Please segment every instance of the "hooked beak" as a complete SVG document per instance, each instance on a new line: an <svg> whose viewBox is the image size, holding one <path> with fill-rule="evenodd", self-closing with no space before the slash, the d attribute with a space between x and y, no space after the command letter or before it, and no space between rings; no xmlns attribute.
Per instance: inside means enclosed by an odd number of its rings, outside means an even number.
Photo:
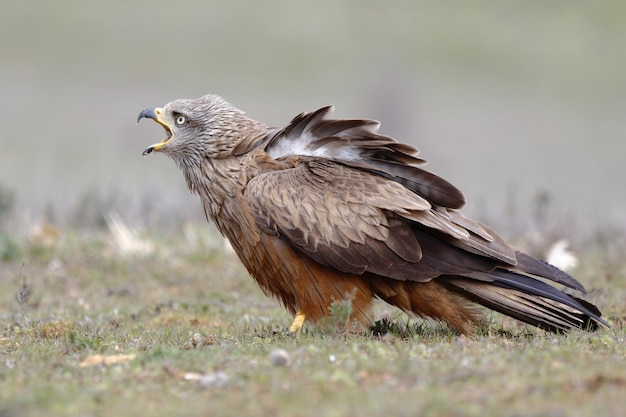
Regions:
<svg viewBox="0 0 626 417"><path fill-rule="evenodd" d="M142 155L145 156L155 151L159 151L173 136L173 131L171 128L161 117L163 113L163 108L149 108L140 112L137 119L137 123L143 118L148 118L152 119L163 127L167 136L160 142L152 145L147 148L143 151Z"/></svg>

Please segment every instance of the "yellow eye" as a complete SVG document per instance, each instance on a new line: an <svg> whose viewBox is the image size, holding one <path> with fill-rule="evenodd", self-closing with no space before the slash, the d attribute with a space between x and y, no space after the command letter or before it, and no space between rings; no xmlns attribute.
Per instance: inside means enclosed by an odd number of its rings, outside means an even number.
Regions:
<svg viewBox="0 0 626 417"><path fill-rule="evenodd" d="M176 125L180 126L186 123L187 119L184 115L178 115L175 121Z"/></svg>

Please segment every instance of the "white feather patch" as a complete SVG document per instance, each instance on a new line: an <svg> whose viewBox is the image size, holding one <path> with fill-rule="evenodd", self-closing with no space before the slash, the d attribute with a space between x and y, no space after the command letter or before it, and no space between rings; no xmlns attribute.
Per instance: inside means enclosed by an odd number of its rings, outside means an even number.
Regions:
<svg viewBox="0 0 626 417"><path fill-rule="evenodd" d="M348 161L355 160L359 160L361 156L360 150L352 146L343 146L339 148L336 147L334 152L326 146L312 146L313 139L317 139L306 132L296 139L282 138L272 145L268 152L272 158L277 159L283 157L296 155L301 156L321 157L324 158Z"/></svg>

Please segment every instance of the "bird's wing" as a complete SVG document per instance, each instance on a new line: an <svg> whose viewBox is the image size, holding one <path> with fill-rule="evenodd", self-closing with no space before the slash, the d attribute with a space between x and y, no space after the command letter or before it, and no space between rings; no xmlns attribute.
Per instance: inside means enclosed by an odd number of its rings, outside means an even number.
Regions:
<svg viewBox="0 0 626 417"><path fill-rule="evenodd" d="M461 268L451 268L466 263L481 264L463 272L468 273L498 266L543 277L578 290L585 290L576 280L558 269L510 248L499 235L488 227L455 211L466 203L463 193L447 181L419 167L425 163L415 148L378 133L379 123L373 120L328 118L333 109L330 105L313 112L299 114L286 127L272 131L261 146L273 159L284 159L299 155L305 161L292 170L264 174L253 182L248 191L255 201L259 221L322 263L338 266L343 258L350 259L359 251L367 251L353 267L352 272L387 268L384 273L407 280L406 274L412 274L413 279L428 279L437 274L462 273ZM417 262L421 264L402 269L396 266ZM379 255L372 257L371 250Z"/></svg>
<svg viewBox="0 0 626 417"><path fill-rule="evenodd" d="M435 206L456 209L463 207L465 203L465 196L460 190L440 177L420 168L426 161L418 157L418 150L412 146L398 142L392 138L378 134L379 122L371 120L357 119L331 119L327 117L334 111L331 105L310 113L303 113L294 118L287 126L270 134L271 138L265 145L266 151L275 159L292 155L320 157L342 162L343 164L368 170L400 184L427 200Z"/></svg>
<svg viewBox="0 0 626 417"><path fill-rule="evenodd" d="M582 285L559 269L512 249L490 228L455 211L465 203L463 194L450 183L418 167L424 161L418 158L416 149L377 134L377 122L362 120L330 120L325 117L332 109L324 108L314 112L298 116L285 128L271 133L262 146L277 167L282 160L282 168L269 168L248 182L244 194L251 206L256 223L264 233L275 236L319 263L342 272L357 274L370 273L398 280L425 282L435 278L450 290L483 305L546 329L597 328L599 323L606 325L593 305L561 292L533 277L542 277L585 292Z"/></svg>
<svg viewBox="0 0 626 417"><path fill-rule="evenodd" d="M479 271L489 271L499 265L513 266L516 262L515 253L503 241L476 222L434 207L429 201L397 182L364 170L321 158L304 158L294 168L267 172L252 179L248 184L244 193L253 208L256 221L263 231L280 237L318 262L345 272L361 274L366 271L401 280L426 281L443 274L457 275Z"/></svg>

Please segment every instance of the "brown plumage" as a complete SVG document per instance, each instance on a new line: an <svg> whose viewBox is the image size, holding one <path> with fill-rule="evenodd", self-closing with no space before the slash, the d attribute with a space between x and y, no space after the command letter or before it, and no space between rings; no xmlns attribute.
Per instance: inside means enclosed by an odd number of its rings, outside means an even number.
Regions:
<svg viewBox="0 0 626 417"><path fill-rule="evenodd" d="M466 197L453 185L420 167L425 161L417 157L417 149L377 133L379 122L368 120L331 120L332 106L299 115L282 129L272 128L251 119L218 96L210 95L193 100L176 100L160 108L145 109L138 118L152 118L166 129L166 139L144 150L144 156L154 151L167 153L182 170L190 190L199 195L206 214L230 242L250 274L267 294L276 297L296 318L290 330L299 330L305 319L317 323L328 314L332 303L350 299L353 319L363 329L372 324L372 300L377 297L410 313L443 321L462 333L470 333L479 318L474 302L544 329L558 331L580 328L592 330L605 323L595 305L565 293L537 278L546 279L584 293L583 285L559 269L509 247L492 229L459 213Z"/></svg>

